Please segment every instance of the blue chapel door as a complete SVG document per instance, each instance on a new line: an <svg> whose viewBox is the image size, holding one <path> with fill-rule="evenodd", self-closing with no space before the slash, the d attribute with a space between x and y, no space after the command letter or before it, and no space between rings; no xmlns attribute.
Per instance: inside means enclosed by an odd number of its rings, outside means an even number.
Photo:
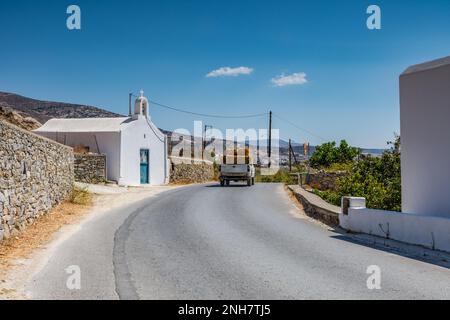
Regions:
<svg viewBox="0 0 450 320"><path fill-rule="evenodd" d="M147 149L141 149L140 152L140 183L143 184L149 184L149 150Z"/></svg>

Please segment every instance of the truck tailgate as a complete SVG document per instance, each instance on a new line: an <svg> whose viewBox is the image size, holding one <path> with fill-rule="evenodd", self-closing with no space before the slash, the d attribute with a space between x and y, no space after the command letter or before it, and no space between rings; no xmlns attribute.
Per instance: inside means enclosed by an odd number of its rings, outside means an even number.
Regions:
<svg viewBox="0 0 450 320"><path fill-rule="evenodd" d="M244 164L239 164L241 165L222 165L221 170L221 174L223 175L230 176L234 176L243 175L247 174L248 170L248 165Z"/></svg>

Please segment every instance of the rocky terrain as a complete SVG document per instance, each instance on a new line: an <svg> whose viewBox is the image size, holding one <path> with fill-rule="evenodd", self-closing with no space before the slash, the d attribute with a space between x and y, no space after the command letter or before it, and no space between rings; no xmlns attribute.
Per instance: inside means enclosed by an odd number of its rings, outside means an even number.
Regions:
<svg viewBox="0 0 450 320"><path fill-rule="evenodd" d="M33 118L28 116L25 114L15 111L10 107L6 104L0 102L0 120L4 120L21 128L27 130L33 130L39 128L41 125L41 123Z"/></svg>

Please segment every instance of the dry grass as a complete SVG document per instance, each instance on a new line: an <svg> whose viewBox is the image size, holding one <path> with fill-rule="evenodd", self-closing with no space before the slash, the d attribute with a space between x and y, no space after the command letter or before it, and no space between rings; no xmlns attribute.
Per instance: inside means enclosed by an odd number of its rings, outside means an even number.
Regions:
<svg viewBox="0 0 450 320"><path fill-rule="evenodd" d="M90 203L84 204L74 203L67 201L54 208L48 213L43 215L30 225L19 235L0 242L0 282L14 260L27 258L35 249L49 242L56 231L65 225L70 224L80 219L83 215L89 211ZM86 202L86 196L83 192L81 197L78 193L74 201ZM92 201L92 195L89 195L90 201Z"/></svg>
<svg viewBox="0 0 450 320"><path fill-rule="evenodd" d="M70 203L78 205L91 205L92 203L92 194L88 192L86 188L74 187L74 188L69 198Z"/></svg>

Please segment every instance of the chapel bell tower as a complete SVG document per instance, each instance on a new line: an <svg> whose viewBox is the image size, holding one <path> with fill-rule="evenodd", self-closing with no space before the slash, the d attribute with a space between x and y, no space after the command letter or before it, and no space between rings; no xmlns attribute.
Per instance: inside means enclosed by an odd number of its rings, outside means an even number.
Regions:
<svg viewBox="0 0 450 320"><path fill-rule="evenodd" d="M144 95L144 91L142 90L140 91L140 95L135 101L134 112L134 116L143 116L148 119L150 119L149 114L149 104L148 100Z"/></svg>

